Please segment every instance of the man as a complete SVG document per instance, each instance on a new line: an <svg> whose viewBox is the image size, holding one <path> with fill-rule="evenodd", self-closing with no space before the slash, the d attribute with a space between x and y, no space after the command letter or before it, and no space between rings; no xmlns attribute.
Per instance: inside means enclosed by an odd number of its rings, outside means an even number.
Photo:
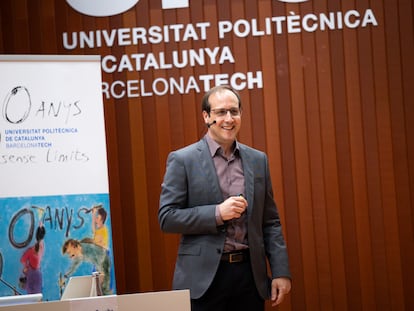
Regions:
<svg viewBox="0 0 414 311"><path fill-rule="evenodd" d="M170 153L161 191L158 217L161 229L166 232L181 234L173 282L173 289L190 289L192 311L247 310L251 311L264 310L264 300L270 298L273 306L280 304L291 287L288 257L279 217L274 200L267 159L265 154L240 143L236 140L241 124L242 104L237 92L227 86L217 86L207 92L202 100L202 114L208 129L207 133L199 142ZM271 283L267 275L266 257L269 263L271 271Z"/></svg>

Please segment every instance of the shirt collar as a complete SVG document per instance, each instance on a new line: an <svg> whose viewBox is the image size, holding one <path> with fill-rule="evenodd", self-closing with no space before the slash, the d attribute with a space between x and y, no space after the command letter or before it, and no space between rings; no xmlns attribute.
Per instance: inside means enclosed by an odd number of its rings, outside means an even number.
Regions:
<svg viewBox="0 0 414 311"><path fill-rule="evenodd" d="M211 155L213 158L216 154L220 154L221 150L221 146L213 139L207 134L205 134L205 138ZM234 145L233 154L238 154L240 149L239 146L239 144L237 140L235 140Z"/></svg>

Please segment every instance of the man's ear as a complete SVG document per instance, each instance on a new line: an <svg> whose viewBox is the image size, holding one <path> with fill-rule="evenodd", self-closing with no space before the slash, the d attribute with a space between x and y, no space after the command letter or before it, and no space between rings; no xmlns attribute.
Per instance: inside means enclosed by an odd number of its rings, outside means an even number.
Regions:
<svg viewBox="0 0 414 311"><path fill-rule="evenodd" d="M209 123L209 119L210 117L209 113L206 113L208 112L204 110L202 113L203 115L204 123L207 123L205 124Z"/></svg>

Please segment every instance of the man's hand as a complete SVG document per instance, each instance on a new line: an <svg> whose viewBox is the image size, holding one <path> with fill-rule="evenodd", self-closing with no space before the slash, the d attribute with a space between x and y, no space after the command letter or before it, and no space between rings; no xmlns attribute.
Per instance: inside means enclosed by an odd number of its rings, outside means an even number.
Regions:
<svg viewBox="0 0 414 311"><path fill-rule="evenodd" d="M272 280L271 297L272 305L273 307L279 305L284 299L286 295L290 292L291 288L291 280L288 278L276 278Z"/></svg>
<svg viewBox="0 0 414 311"><path fill-rule="evenodd" d="M231 196L218 206L220 214L224 222L225 221L230 220L236 218L240 218L243 213L246 209L248 204L247 205L247 201L243 196L239 195L241 196Z"/></svg>

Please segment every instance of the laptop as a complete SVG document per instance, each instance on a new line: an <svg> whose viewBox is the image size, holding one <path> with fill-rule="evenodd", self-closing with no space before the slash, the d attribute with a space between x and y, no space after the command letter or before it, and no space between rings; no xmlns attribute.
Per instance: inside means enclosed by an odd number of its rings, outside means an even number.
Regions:
<svg viewBox="0 0 414 311"><path fill-rule="evenodd" d="M68 282L61 297L61 300L68 300L78 298L90 297L91 296L92 282L93 279L91 275L85 275L83 276L76 276L70 277Z"/></svg>
<svg viewBox="0 0 414 311"><path fill-rule="evenodd" d="M44 296L40 293L36 294L26 294L22 295L6 296L0 297L0 307L7 306L36 303L41 301L43 297Z"/></svg>

